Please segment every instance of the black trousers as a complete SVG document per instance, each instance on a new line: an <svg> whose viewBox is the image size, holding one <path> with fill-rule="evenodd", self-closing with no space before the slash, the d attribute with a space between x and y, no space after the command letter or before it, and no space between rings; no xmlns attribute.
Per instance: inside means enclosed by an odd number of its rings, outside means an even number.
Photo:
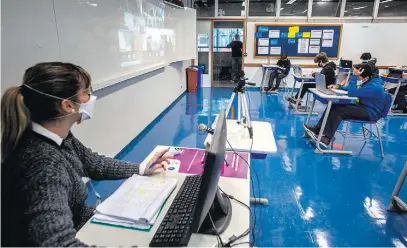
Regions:
<svg viewBox="0 0 407 248"><path fill-rule="evenodd" d="M302 92L301 91L300 99L302 99L306 93L307 93L308 89L312 88L316 88L316 84L314 83L307 83L303 85ZM295 96L295 100L296 99L298 98L299 90Z"/></svg>
<svg viewBox="0 0 407 248"><path fill-rule="evenodd" d="M270 76L268 84L269 89L273 88L274 79L276 79L276 83L275 88L278 89L280 85L282 79L286 77L287 75L283 73L279 73L276 71L275 71L271 73Z"/></svg>
<svg viewBox="0 0 407 248"><path fill-rule="evenodd" d="M340 124L342 120L370 120L369 114L365 107L358 104L346 104L348 105L333 104L330 111L323 134L325 136L331 140L334 136L336 131ZM325 115L326 108L320 119L316 127L320 129Z"/></svg>
<svg viewBox="0 0 407 248"><path fill-rule="evenodd" d="M407 94L407 85L400 87L397 95L395 98L394 104L397 104L397 109L402 109L407 108L407 103L405 98ZM389 89L388 92L394 95L396 88L396 87Z"/></svg>

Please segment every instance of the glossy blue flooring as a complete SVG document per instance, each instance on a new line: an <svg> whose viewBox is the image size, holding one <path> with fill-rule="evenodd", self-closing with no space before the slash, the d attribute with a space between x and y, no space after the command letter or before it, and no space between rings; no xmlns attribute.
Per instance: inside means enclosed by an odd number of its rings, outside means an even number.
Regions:
<svg viewBox="0 0 407 248"><path fill-rule="evenodd" d="M269 206L251 206L256 208L257 222L255 229L255 246L407 246L407 216L386 212L394 186L407 159L407 117L389 117L381 126L385 156L384 160L380 156L380 150L377 140L373 138L363 147L360 124L351 124L351 135L345 148L353 151L353 156L336 156L315 154L313 144L308 140L303 138L303 123L306 117L291 114L287 103L283 98L283 93L276 95L264 95L257 91L249 91L251 120L271 122L278 148L278 152L263 159L251 159L252 175L255 181L254 194L268 198ZM231 93L231 89L224 88L204 89L200 94L188 93L184 95L117 156L118 158L139 163L157 144L202 148L205 136L197 131L198 124L203 123L210 125L221 108L226 105ZM106 181L95 184L102 197L107 197L120 185L121 181ZM401 191L401 197L407 200L407 189ZM259 179L259 188L253 169L257 172ZM318 104L317 109L321 112L325 107ZM319 117L313 117L312 122L316 122Z"/></svg>

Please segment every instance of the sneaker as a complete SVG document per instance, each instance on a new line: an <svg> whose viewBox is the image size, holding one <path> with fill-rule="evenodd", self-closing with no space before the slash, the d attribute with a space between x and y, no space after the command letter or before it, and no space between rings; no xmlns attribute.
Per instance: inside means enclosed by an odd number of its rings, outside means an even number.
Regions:
<svg viewBox="0 0 407 248"><path fill-rule="evenodd" d="M324 136L321 137L320 145L324 147L324 148L328 148L331 142L331 141L328 137Z"/></svg>
<svg viewBox="0 0 407 248"><path fill-rule="evenodd" d="M320 129L316 126L312 126L308 124L304 124L304 126L303 124L304 128L310 131L317 137L318 137Z"/></svg>
<svg viewBox="0 0 407 248"><path fill-rule="evenodd" d="M272 88L272 89L268 91L268 93L273 94L277 94L278 92L279 91L275 88Z"/></svg>

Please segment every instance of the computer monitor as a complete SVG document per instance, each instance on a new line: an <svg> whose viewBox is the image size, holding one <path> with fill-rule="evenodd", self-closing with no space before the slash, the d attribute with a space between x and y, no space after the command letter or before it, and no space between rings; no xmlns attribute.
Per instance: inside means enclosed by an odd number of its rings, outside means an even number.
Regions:
<svg viewBox="0 0 407 248"><path fill-rule="evenodd" d="M403 73L403 70L402 69L394 68L389 68L389 72L388 77L395 78L401 78Z"/></svg>
<svg viewBox="0 0 407 248"><path fill-rule="evenodd" d="M345 68L351 69L352 67L352 61L350 60L345 60L341 59L340 62L340 67Z"/></svg>
<svg viewBox="0 0 407 248"><path fill-rule="evenodd" d="M204 165L204 171L202 176L198 199L196 205L196 211L193 219L192 228L192 232L197 233L211 234L222 233L228 226L231 220L232 210L230 199L223 195L218 188L218 184L225 156L227 132L226 123L226 117L225 110L221 110L217 120L210 147L206 150L206 157ZM210 220L209 213L211 217Z"/></svg>

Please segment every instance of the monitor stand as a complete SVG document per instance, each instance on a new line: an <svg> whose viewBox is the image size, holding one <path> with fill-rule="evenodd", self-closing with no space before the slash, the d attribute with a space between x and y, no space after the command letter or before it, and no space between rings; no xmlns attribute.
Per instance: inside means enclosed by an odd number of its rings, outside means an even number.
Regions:
<svg viewBox="0 0 407 248"><path fill-rule="evenodd" d="M213 221L216 231L214 230L213 225L208 214L202 224L200 230L199 228L198 233L215 235L217 233L222 234L229 225L231 219L232 213L232 207L230 199L220 192L218 187L214 201L209 211Z"/></svg>

